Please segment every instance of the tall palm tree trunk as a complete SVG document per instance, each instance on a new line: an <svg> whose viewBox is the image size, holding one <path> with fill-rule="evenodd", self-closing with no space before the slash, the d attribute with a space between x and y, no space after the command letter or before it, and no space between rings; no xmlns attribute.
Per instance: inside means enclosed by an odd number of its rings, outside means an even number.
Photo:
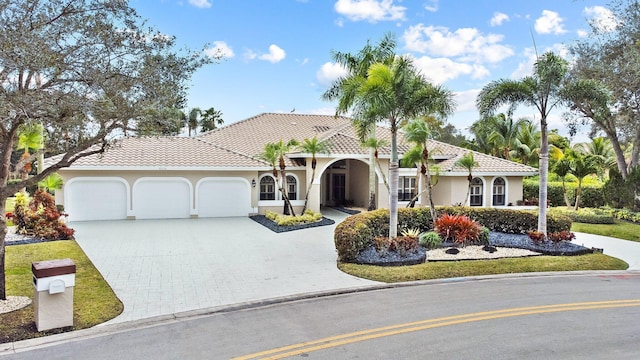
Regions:
<svg viewBox="0 0 640 360"><path fill-rule="evenodd" d="M547 223L546 219L547 209L547 196L548 178L549 156L548 141L547 124L546 117L541 120L541 133L540 164L539 199L538 231L546 235L547 231Z"/></svg>
<svg viewBox="0 0 640 360"><path fill-rule="evenodd" d="M377 209L376 196L376 184L375 161L375 149L371 148L370 147L369 152L369 199L368 210L371 211Z"/></svg>
<svg viewBox="0 0 640 360"><path fill-rule="evenodd" d="M391 133L391 159L389 167L390 187L389 205L390 213L390 217L389 238L392 239L397 237L398 229L398 193L399 171L399 164L397 148L397 129L395 126L395 122L392 122Z"/></svg>
<svg viewBox="0 0 640 360"><path fill-rule="evenodd" d="M316 164L316 160L314 157L312 160L312 173L310 181L309 179L309 184L306 191L304 205L301 213L303 216L307 208L308 199L315 177Z"/></svg>

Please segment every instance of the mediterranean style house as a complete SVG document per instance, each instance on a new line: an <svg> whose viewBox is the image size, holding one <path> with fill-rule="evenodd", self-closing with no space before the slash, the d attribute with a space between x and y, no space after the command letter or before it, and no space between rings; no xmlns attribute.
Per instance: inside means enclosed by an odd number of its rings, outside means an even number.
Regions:
<svg viewBox="0 0 640 360"><path fill-rule="evenodd" d="M266 113L193 137L132 137L122 139L101 155L86 157L59 171L65 182L64 188L56 193L56 202L64 205L70 221L246 216L271 210L281 212L284 204L274 178L271 165L260 158L266 144L272 142L310 139L314 137L329 144L329 154L316 154L317 164L315 176L312 180L311 155L296 150L286 156L287 192L297 213L302 209L308 186L312 183L308 196L308 208L318 212L322 207L349 204L360 207L367 207L369 194L369 150L360 144L349 118L320 115ZM475 152L474 157L479 166L474 167L470 194L467 200L468 170L455 165L456 161L470 150L431 140L428 147L439 170L438 182L433 189L435 205L468 204L472 206L491 207L510 206L523 198L522 177L538 174L536 168ZM424 184L414 168L400 168L399 202L401 207L423 189ZM390 147L379 148L379 164L376 168L377 180L377 208L389 207L389 193L381 175L387 174L390 156ZM384 127L377 127L376 137L390 140L390 130ZM398 133L400 155L411 147ZM426 195L422 195L416 204L426 204Z"/></svg>

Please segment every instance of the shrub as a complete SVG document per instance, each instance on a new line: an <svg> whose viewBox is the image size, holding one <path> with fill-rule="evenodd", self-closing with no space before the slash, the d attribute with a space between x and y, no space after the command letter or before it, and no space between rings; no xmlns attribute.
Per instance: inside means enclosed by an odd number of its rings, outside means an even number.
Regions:
<svg viewBox="0 0 640 360"><path fill-rule="evenodd" d="M569 231L562 231L558 232L552 232L548 233L549 240L553 242L571 241L571 240L575 239L575 234Z"/></svg>
<svg viewBox="0 0 640 360"><path fill-rule="evenodd" d="M489 235L490 231L487 227L483 226L482 225L481 231L478 238L477 244L480 245L489 245Z"/></svg>
<svg viewBox="0 0 640 360"><path fill-rule="evenodd" d="M535 230L533 231L529 231L528 234L529 238L535 243L541 243L545 241L546 241L546 237L545 233Z"/></svg>
<svg viewBox="0 0 640 360"><path fill-rule="evenodd" d="M418 238L421 232L420 229L416 228L410 228L402 231L401 234L402 236L406 236L416 238Z"/></svg>
<svg viewBox="0 0 640 360"><path fill-rule="evenodd" d="M579 207L599 207L605 205L605 198L603 190L604 184L584 184L583 182ZM547 194L547 198L550 202L552 206L566 206L562 189L562 183L558 181L548 182ZM538 198L539 192L539 181L528 179L523 180L523 195L525 199ZM571 204L575 204L575 199L577 187L577 183L571 182L565 182L565 187L567 191L567 195Z"/></svg>
<svg viewBox="0 0 640 360"><path fill-rule="evenodd" d="M468 216L462 215L456 215L442 214L435 222L435 231L446 241L452 241L461 245L465 245L477 243L482 229L481 225L475 221L471 220Z"/></svg>
<svg viewBox="0 0 640 360"><path fill-rule="evenodd" d="M419 245L417 237L409 236L400 236L392 239L392 245L395 251L402 256L406 255L407 252L413 251L417 249Z"/></svg>
<svg viewBox="0 0 640 360"><path fill-rule="evenodd" d="M571 210L562 207L550 209L552 213L559 213L567 216L571 218L573 222L587 223L594 224L614 224L614 217L612 213L605 211L601 209L589 208L582 208L577 211Z"/></svg>
<svg viewBox="0 0 640 360"><path fill-rule="evenodd" d="M280 226L289 226L302 224L313 223L322 220L322 215L307 209L304 214L295 216L289 215L285 215L279 214L275 212L267 210L265 213L265 217L275 222Z"/></svg>
<svg viewBox="0 0 640 360"><path fill-rule="evenodd" d="M419 244L424 247L428 249L434 249L438 248L442 246L442 240L440 236L437 232L433 231L429 231L429 232L422 233L419 238Z"/></svg>
<svg viewBox="0 0 640 360"><path fill-rule="evenodd" d="M54 198L48 193L42 190L37 190L27 207L24 205L27 198L26 194L20 193L16 194L15 209L15 221L17 229L20 233L27 234L51 240L60 239L67 239L73 236L74 230L67 227L60 219L61 214L56 208Z"/></svg>

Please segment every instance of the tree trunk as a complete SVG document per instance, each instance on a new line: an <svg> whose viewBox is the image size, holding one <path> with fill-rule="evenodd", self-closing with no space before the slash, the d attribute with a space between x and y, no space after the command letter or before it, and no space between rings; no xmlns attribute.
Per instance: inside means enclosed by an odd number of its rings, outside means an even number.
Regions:
<svg viewBox="0 0 640 360"><path fill-rule="evenodd" d="M430 214L432 218L432 224L437 218L437 214L434 203L433 202L433 195L431 183L431 179L430 172L428 167L427 165L425 176L426 180L427 194L430 210Z"/></svg>
<svg viewBox="0 0 640 360"><path fill-rule="evenodd" d="M540 170L539 199L538 231L546 235L547 233L547 220L546 216L547 212L547 197L548 175L549 154L548 145L548 138L546 116L541 119L541 142L540 155L539 172Z"/></svg>
<svg viewBox="0 0 640 360"><path fill-rule="evenodd" d="M7 232L6 219L4 213L4 206L7 199L7 195L3 193L0 193L0 204L2 204L2 209L3 213L0 216L0 300L6 300L6 294L5 271L5 239Z"/></svg>
<svg viewBox="0 0 640 360"><path fill-rule="evenodd" d="M638 166L640 159L640 129L638 129L635 134L632 147L631 158L628 165L629 169L633 169L634 167Z"/></svg>
<svg viewBox="0 0 640 360"><path fill-rule="evenodd" d="M367 210L370 211L377 209L376 198L376 184L375 161L375 149L370 147L369 152L369 202Z"/></svg>
<svg viewBox="0 0 640 360"><path fill-rule="evenodd" d="M389 238L392 239L397 237L398 227L398 193L399 169L397 143L397 128L392 120L391 133L391 159L389 169L390 183L389 210L390 208Z"/></svg>
<svg viewBox="0 0 640 360"><path fill-rule="evenodd" d="M562 187L564 200L567 207L569 210L571 207L570 200L569 200L566 189L565 180L563 176L562 179Z"/></svg>
<svg viewBox="0 0 640 360"><path fill-rule="evenodd" d="M576 196L574 209L576 212L579 208L579 205L581 193L581 186L582 180L580 177L578 180L578 184L576 192Z"/></svg>
<svg viewBox="0 0 640 360"><path fill-rule="evenodd" d="M295 212L292 206L288 197L288 193L286 175L284 169L281 169L282 184L280 189L284 202L283 214L286 215L290 215L295 216Z"/></svg>
<svg viewBox="0 0 640 360"><path fill-rule="evenodd" d="M311 190L314 178L315 178L315 171L316 167L315 162L312 162L312 173L310 181L306 191L304 205L301 213L303 216L307 208L309 193Z"/></svg>

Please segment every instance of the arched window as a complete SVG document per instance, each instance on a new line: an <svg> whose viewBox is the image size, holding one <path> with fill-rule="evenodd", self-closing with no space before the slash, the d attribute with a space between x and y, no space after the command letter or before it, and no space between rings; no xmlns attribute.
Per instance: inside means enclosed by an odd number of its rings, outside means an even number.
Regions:
<svg viewBox="0 0 640 360"><path fill-rule="evenodd" d="M265 176L260 179L260 200L275 200L276 190L275 183L275 179L270 176Z"/></svg>
<svg viewBox="0 0 640 360"><path fill-rule="evenodd" d="M470 198L469 200L470 206L483 206L483 181L479 178L474 178L471 183L470 192Z"/></svg>
<svg viewBox="0 0 640 360"><path fill-rule="evenodd" d="M297 200L297 181L296 177L289 175L287 175L287 185L288 189L287 190L287 194L289 198L289 200Z"/></svg>
<svg viewBox="0 0 640 360"><path fill-rule="evenodd" d="M493 206L504 206L506 203L505 180L502 178L495 178L493 184Z"/></svg>

